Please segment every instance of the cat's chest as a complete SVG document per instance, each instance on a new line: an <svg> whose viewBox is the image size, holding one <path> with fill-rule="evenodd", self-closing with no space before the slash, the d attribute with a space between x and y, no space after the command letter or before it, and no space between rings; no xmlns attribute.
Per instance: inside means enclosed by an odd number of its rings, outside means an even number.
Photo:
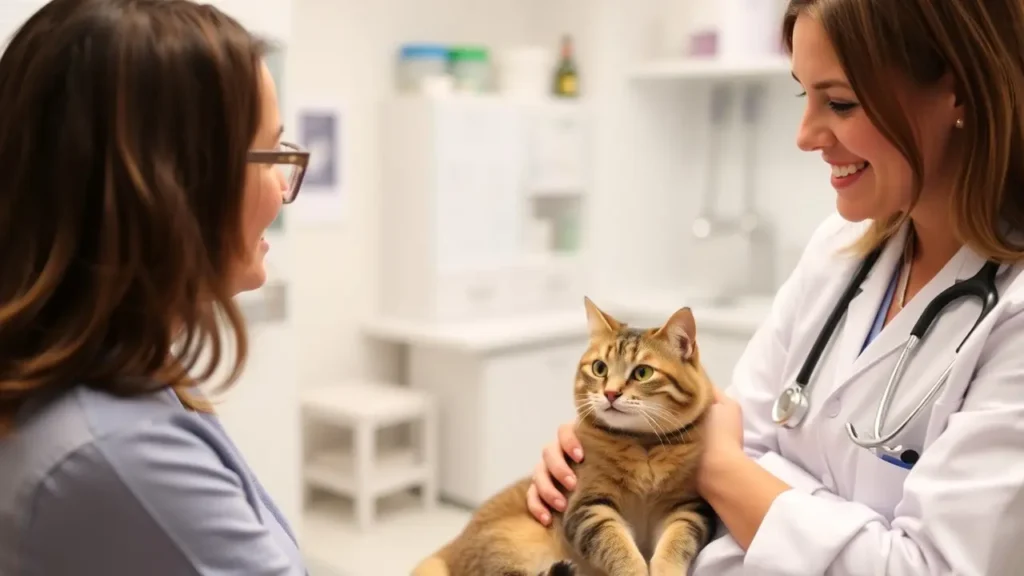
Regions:
<svg viewBox="0 0 1024 576"><path fill-rule="evenodd" d="M685 450L663 450L659 449L649 450L639 447L631 447L619 453L614 462L610 462L612 469L611 474L625 491L637 495L647 495L669 491L674 492L686 487L687 470L694 468L689 461Z"/></svg>

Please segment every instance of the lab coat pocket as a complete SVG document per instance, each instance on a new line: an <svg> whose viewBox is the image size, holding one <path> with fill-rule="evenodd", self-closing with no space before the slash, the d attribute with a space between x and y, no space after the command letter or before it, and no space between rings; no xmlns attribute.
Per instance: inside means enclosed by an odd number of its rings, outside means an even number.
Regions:
<svg viewBox="0 0 1024 576"><path fill-rule="evenodd" d="M908 468L884 460L868 450L862 448L857 456L856 467L856 478L852 485L854 487L852 500L863 503L887 518L891 519L895 508L902 498L904 482L910 471Z"/></svg>

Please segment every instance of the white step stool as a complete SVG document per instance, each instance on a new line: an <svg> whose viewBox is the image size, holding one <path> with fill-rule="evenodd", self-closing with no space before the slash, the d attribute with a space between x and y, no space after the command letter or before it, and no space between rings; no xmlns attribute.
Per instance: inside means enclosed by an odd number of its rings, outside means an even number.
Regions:
<svg viewBox="0 0 1024 576"><path fill-rule="evenodd" d="M433 400L427 393L388 383L364 383L360 382L321 387L302 393L302 407L305 416L329 425L349 428L353 433L353 451L332 450L314 455L304 463L304 481L307 485L352 498L355 504L356 522L361 529L368 528L373 522L376 501L379 497L414 487L420 486L424 506L431 509L437 502L436 410ZM403 423L418 423L414 447L384 456L377 455L376 434L379 429Z"/></svg>

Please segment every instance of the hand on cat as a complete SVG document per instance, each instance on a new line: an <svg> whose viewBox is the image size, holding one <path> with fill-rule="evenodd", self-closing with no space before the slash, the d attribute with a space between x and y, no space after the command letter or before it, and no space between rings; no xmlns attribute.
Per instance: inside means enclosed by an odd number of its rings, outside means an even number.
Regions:
<svg viewBox="0 0 1024 576"><path fill-rule="evenodd" d="M711 483L716 475L716 471L722 469L722 464L735 458L744 456L743 449L743 434L742 409L737 402L714 386L715 402L707 411L705 426L705 450L698 475L698 491L704 492L703 487Z"/></svg>
<svg viewBox="0 0 1024 576"><path fill-rule="evenodd" d="M555 479L568 490L576 488L576 479L566 460L569 456L577 463L583 461L583 453L581 445L575 433L575 421L560 425L558 432L558 440L547 445L542 452L542 458L535 468L533 479L527 494L527 505L532 515L545 526L551 523L551 513L549 507L559 511L564 511L566 503L555 483Z"/></svg>

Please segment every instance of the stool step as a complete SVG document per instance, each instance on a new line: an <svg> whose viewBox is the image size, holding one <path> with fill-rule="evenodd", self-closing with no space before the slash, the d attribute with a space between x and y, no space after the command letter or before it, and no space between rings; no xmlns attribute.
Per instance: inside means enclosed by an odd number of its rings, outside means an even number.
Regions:
<svg viewBox="0 0 1024 576"><path fill-rule="evenodd" d="M403 386L380 382L353 382L324 386L303 392L301 400L303 409L312 415L343 424L369 423L379 426L401 423L422 417L430 406L430 398L426 393Z"/></svg>
<svg viewBox="0 0 1024 576"><path fill-rule="evenodd" d="M401 449L389 450L373 458L373 469L370 473L370 485L372 489L371 494L361 494L357 488L355 471L352 454L344 449L322 450L310 457L304 466L304 475L307 484L342 496L353 497L377 497L392 494L401 490L420 486L430 478L428 468L420 462L412 449Z"/></svg>

